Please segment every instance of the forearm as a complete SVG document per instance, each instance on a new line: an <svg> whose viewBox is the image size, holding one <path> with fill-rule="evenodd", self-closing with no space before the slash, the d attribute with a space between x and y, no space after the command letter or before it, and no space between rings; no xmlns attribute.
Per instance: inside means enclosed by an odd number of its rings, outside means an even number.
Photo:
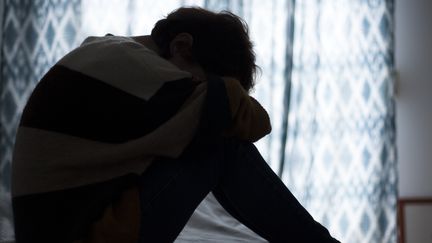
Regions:
<svg viewBox="0 0 432 243"><path fill-rule="evenodd" d="M229 100L232 117L232 122L230 127L226 130L224 135L230 137L235 137L244 140L254 142L271 132L271 126L270 119L265 109L252 97L243 89L237 80L229 78L224 78L226 89Z"/></svg>

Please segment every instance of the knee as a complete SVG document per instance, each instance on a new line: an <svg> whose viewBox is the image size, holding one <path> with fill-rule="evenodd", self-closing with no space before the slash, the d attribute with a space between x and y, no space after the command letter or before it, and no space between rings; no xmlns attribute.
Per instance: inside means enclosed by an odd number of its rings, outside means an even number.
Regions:
<svg viewBox="0 0 432 243"><path fill-rule="evenodd" d="M240 163L248 161L252 161L261 160L262 158L261 154L252 142L242 140L234 138L228 138L224 140L224 151L226 159L226 160L231 161L231 163L235 162Z"/></svg>

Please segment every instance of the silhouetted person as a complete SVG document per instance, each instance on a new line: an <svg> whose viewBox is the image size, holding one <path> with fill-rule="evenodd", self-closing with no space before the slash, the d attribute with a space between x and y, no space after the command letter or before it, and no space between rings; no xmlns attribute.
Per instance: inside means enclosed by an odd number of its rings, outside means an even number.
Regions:
<svg viewBox="0 0 432 243"><path fill-rule="evenodd" d="M245 23L230 12L214 13L200 8L180 8L157 22L150 36L124 37L108 35L104 37L90 37L51 68L38 84L25 107L17 137L13 162L13 182L12 187L16 237L17 242L171 242L175 240L199 205L208 204L211 210L221 207L252 232L243 242L260 242L264 239L270 242L335 242L326 229L313 219L272 171L252 143L269 133L271 129L269 117L261 105L247 93L253 87L256 68L255 57ZM235 234L242 229L228 233L221 230L220 234ZM212 220L222 220L215 215Z"/></svg>

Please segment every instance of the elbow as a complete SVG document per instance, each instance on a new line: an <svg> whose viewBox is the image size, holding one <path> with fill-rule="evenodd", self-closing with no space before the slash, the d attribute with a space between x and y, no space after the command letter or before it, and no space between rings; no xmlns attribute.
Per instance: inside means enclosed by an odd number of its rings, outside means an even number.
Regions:
<svg viewBox="0 0 432 243"><path fill-rule="evenodd" d="M262 123L261 126L257 127L255 130L250 132L251 136L250 137L251 142L256 142L270 133L272 129L271 125L269 120Z"/></svg>

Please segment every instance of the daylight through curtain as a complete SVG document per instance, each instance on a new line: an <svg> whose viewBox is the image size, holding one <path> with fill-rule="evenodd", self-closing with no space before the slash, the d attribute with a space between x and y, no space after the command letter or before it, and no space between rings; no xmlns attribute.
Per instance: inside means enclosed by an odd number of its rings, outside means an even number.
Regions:
<svg viewBox="0 0 432 243"><path fill-rule="evenodd" d="M318 221L322 222L342 242L396 242L396 219L397 181L395 135L395 109L393 87L393 1L379 0L305 0L296 2L295 8L294 43L291 98L283 174L283 179L293 193Z"/></svg>
<svg viewBox="0 0 432 243"><path fill-rule="evenodd" d="M393 0L171 0L167 1L153 0L3 0L1 14L0 133L0 242L13 239L12 218L10 207L10 186L11 156L17 124L24 105L35 84L50 66L89 35L136 35L149 34L155 22L177 7L195 5L218 11L229 10L240 16L248 23L251 37L254 43L258 64L261 68L252 96L256 97L270 113L273 129L272 133L257 144L258 148L275 172L279 173L288 187L317 220L327 226L334 236L344 242L396 242L396 216L397 178L396 169L393 80Z"/></svg>
<svg viewBox="0 0 432 243"><path fill-rule="evenodd" d="M41 77L59 58L78 45L79 41L78 36L79 28L80 0L58 0L54 1L38 0L4 0L2 4L2 28L0 86L0 242L13 240L13 228L10 195L11 159L16 130L22 110L30 94L36 83Z"/></svg>

